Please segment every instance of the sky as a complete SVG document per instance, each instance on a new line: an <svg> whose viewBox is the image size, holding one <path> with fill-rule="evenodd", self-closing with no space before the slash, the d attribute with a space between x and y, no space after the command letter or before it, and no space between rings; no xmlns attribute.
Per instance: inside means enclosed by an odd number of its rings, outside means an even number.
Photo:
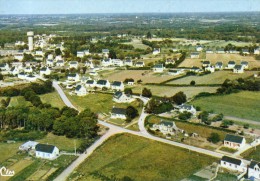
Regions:
<svg viewBox="0 0 260 181"><path fill-rule="evenodd" d="M101 13L147 13L151 12L158 13L168 13L191 12L229 12L252 11L260 11L260 0L0 0L0 14L78 14Z"/></svg>

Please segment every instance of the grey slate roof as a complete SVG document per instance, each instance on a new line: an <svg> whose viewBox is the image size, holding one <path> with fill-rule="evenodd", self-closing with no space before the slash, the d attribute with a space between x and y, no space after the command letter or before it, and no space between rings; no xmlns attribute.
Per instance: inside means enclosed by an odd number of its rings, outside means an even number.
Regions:
<svg viewBox="0 0 260 181"><path fill-rule="evenodd" d="M227 134L224 140L226 141L233 142L241 144L244 138L244 137L239 136L235 135Z"/></svg>
<svg viewBox="0 0 260 181"><path fill-rule="evenodd" d="M122 108L118 108L114 107L111 112L113 114L118 114L125 115L126 113L126 109Z"/></svg>
<svg viewBox="0 0 260 181"><path fill-rule="evenodd" d="M98 80L97 83L99 85L106 85L107 81L108 80Z"/></svg>
<svg viewBox="0 0 260 181"><path fill-rule="evenodd" d="M114 81L112 85L113 86L117 86L117 87L121 86L122 83L119 81Z"/></svg>
<svg viewBox="0 0 260 181"><path fill-rule="evenodd" d="M94 80L87 80L86 84L93 84L94 82Z"/></svg>
<svg viewBox="0 0 260 181"><path fill-rule="evenodd" d="M228 64L235 65L236 64L235 61L229 61Z"/></svg>
<svg viewBox="0 0 260 181"><path fill-rule="evenodd" d="M114 93L114 97L118 99L124 94L120 91L118 91Z"/></svg>
<svg viewBox="0 0 260 181"><path fill-rule="evenodd" d="M44 144L37 144L35 148L37 152L38 151L48 153L52 153L55 147L56 146Z"/></svg>
<svg viewBox="0 0 260 181"><path fill-rule="evenodd" d="M163 126L172 127L173 126L173 122L166 121L162 121L159 123L165 125Z"/></svg>
<svg viewBox="0 0 260 181"><path fill-rule="evenodd" d="M241 68L242 70L242 65L235 65L234 69L240 70Z"/></svg>
<svg viewBox="0 0 260 181"><path fill-rule="evenodd" d="M80 90L82 86L81 85L77 85L75 89L78 91Z"/></svg>
<svg viewBox="0 0 260 181"><path fill-rule="evenodd" d="M240 159L236 159L231 157L225 156L223 156L221 160L222 161L235 164L236 165L241 165L242 161Z"/></svg>
<svg viewBox="0 0 260 181"><path fill-rule="evenodd" d="M252 161L251 162L249 166L249 168L250 168L254 169L255 165L259 165L257 166L260 167L260 162Z"/></svg>

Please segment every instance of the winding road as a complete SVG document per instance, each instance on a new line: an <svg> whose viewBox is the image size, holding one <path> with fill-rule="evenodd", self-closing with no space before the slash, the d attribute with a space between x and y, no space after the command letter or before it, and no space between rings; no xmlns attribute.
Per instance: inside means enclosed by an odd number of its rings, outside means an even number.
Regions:
<svg viewBox="0 0 260 181"><path fill-rule="evenodd" d="M113 135L120 133L128 133L146 138L164 143L183 148L188 149L188 150L200 153L219 158L221 158L224 154L213 151L208 150L201 148L196 147L189 145L184 144L161 138L154 136L148 133L144 125L144 122L147 115L145 112L143 107L139 120L138 119L139 132L126 129L100 120L98 120L98 124L108 127L109 129L101 138L94 143L88 148L86 150L86 154L82 154L68 167L54 180L57 181L64 181L73 171L78 166L88 157L92 154L95 149L99 146L106 140ZM56 89L64 103L69 107L76 109L76 107L72 105L72 104L58 84L58 82L53 82L53 87ZM144 103L145 106L149 100L149 99L143 97L135 96L135 98L137 98L141 99Z"/></svg>

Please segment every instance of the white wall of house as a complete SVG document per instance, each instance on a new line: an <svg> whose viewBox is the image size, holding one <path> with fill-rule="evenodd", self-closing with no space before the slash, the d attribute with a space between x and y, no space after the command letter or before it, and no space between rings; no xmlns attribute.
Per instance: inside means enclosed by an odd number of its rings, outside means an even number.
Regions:
<svg viewBox="0 0 260 181"><path fill-rule="evenodd" d="M36 156L37 158L50 159L55 159L59 154L59 149L56 147L55 147L52 153L48 153L37 151L36 152Z"/></svg>
<svg viewBox="0 0 260 181"><path fill-rule="evenodd" d="M249 179L251 177L257 178L255 179L260 179L260 168L257 166L253 167L255 168L248 168L248 175Z"/></svg>
<svg viewBox="0 0 260 181"><path fill-rule="evenodd" d="M237 165L232 163L226 162L221 160L220 166L227 169L235 171L244 172L248 169L247 168L246 163L245 165L242 161L241 165Z"/></svg>

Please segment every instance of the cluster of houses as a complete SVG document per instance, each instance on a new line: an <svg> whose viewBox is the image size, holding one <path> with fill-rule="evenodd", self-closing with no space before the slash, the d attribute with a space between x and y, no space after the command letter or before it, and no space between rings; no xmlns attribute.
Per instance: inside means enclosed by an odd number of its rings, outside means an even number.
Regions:
<svg viewBox="0 0 260 181"><path fill-rule="evenodd" d="M33 141L28 141L19 147L19 150L24 151L35 151L35 156L38 158L53 160L57 158L59 155L59 150L56 146L47 144L43 144Z"/></svg>
<svg viewBox="0 0 260 181"><path fill-rule="evenodd" d="M153 124L153 126L149 129L156 131L158 130L159 131L164 135L174 135L178 133L183 133L184 131L180 129L176 126L174 122L170 122L161 120L158 124Z"/></svg>

